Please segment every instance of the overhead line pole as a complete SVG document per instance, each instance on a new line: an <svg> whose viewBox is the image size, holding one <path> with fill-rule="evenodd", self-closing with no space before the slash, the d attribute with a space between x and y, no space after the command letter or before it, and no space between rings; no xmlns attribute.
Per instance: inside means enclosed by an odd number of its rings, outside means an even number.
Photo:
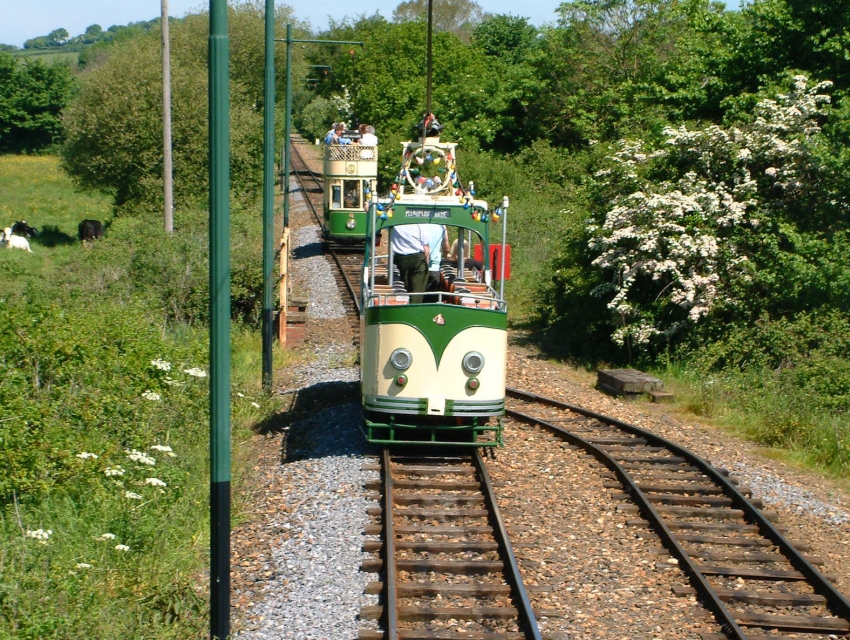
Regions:
<svg viewBox="0 0 850 640"><path fill-rule="evenodd" d="M164 190L164 228L167 233L173 233L173 181L172 156L171 91L170 46L168 7L168 0L161 0L161 21L163 52L163 168Z"/></svg>
<svg viewBox="0 0 850 640"><path fill-rule="evenodd" d="M231 290L230 253L230 158L229 49L227 0L210 0L209 59L209 187L210 191L209 234L210 268L209 273L210 295L210 596L210 637L214 640L226 640L230 635L230 369L230 296Z"/></svg>
<svg viewBox="0 0 850 640"><path fill-rule="evenodd" d="M273 310L274 210L274 168L275 146L274 138L275 118L274 20L274 0L266 0L265 17L264 142L263 222L263 298L262 321L262 386L267 393L271 391L273 382Z"/></svg>

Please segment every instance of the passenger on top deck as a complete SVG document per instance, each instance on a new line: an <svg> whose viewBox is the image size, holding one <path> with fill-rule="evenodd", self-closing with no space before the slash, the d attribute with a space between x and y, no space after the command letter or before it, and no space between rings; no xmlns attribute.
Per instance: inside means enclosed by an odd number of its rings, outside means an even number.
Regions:
<svg viewBox="0 0 850 640"><path fill-rule="evenodd" d="M348 145L353 143L348 138L344 137L345 125L344 123L335 123L333 128L326 136L324 141L326 145Z"/></svg>

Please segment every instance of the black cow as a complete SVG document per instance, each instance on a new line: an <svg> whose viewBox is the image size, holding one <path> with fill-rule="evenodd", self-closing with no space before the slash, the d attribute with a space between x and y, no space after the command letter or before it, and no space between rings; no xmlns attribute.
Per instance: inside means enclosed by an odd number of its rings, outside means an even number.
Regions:
<svg viewBox="0 0 850 640"><path fill-rule="evenodd" d="M11 228L12 233L24 237L33 238L39 235L38 229L29 225L25 220L24 220L14 222Z"/></svg>
<svg viewBox="0 0 850 640"><path fill-rule="evenodd" d="M78 228L79 239L83 242L89 241L93 241L104 236L104 228L102 223L97 220L87 220L80 221Z"/></svg>

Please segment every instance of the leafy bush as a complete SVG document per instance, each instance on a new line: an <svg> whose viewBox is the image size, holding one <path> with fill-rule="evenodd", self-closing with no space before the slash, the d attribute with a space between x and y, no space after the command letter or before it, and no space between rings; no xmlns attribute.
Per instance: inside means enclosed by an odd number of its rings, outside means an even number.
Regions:
<svg viewBox="0 0 850 640"><path fill-rule="evenodd" d="M0 52L0 146L0 153L40 151L62 141L63 132L61 112L69 101L74 87L70 65L57 63L48 66L40 61L27 60L23 65L11 54Z"/></svg>

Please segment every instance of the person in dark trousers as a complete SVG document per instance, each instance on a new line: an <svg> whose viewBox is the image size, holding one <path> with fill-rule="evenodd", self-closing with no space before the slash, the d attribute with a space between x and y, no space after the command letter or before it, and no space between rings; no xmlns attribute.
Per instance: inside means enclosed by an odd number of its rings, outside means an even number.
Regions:
<svg viewBox="0 0 850 640"><path fill-rule="evenodd" d="M401 279L410 297L410 303L422 303L422 295L412 295L420 294L426 290L428 279L429 241L427 225L415 224L393 226L391 244L395 265L399 270Z"/></svg>

